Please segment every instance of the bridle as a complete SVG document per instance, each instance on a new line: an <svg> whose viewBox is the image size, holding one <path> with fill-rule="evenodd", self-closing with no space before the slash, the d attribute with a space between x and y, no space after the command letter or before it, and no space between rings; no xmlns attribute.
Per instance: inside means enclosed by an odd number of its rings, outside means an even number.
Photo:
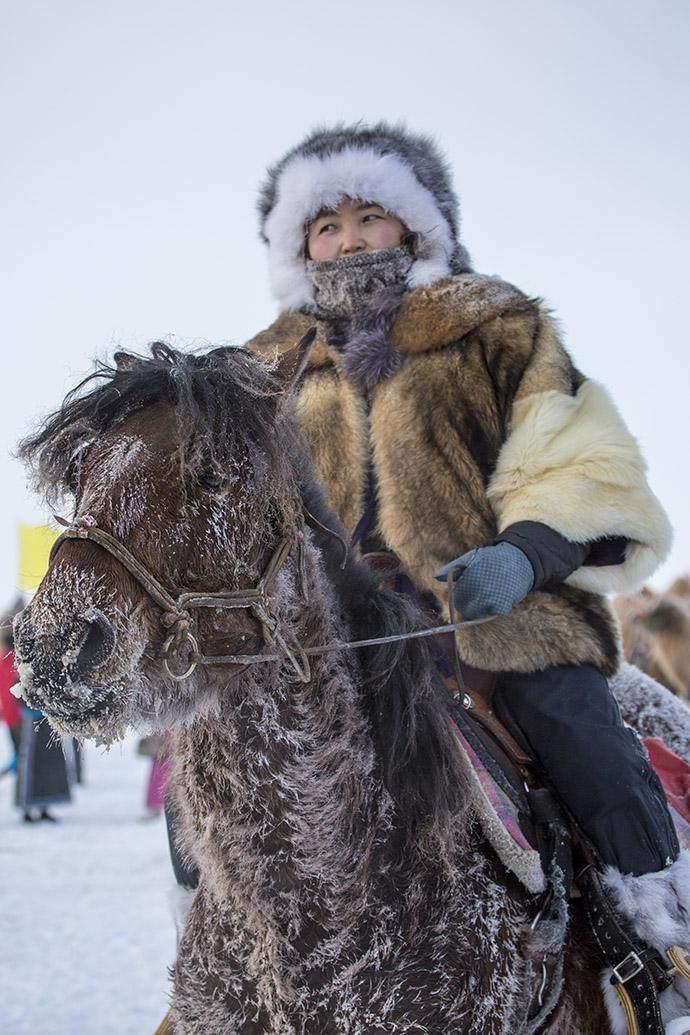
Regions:
<svg viewBox="0 0 690 1035"><path fill-rule="evenodd" d="M162 611L161 621L168 633L162 648L163 665L169 677L177 682L187 679L199 665L220 664L247 666L260 661L285 660L291 663L299 679L306 682L310 678L309 665L299 645L283 633L276 618L270 614L269 593L286 561L296 548L298 555L298 566L303 584L303 533L302 529L280 539L256 587L211 593L181 590L175 597L163 586L159 579L114 536L99 527L92 516L84 515L71 523L55 516L64 529L53 545L48 559L51 565L59 548L66 540L86 540L101 547L124 567ZM264 643L269 646L275 644L283 654L206 655L200 651L198 641L191 631L192 611L201 608L248 609L260 624ZM174 672L170 664L170 655L173 648L180 649L186 642L191 648L189 665L184 672Z"/></svg>
<svg viewBox="0 0 690 1035"><path fill-rule="evenodd" d="M216 592L193 592L183 589L175 597L163 586L159 579L114 536L99 527L93 517L87 513L71 522L54 515L63 530L53 544L49 558L51 566L61 545L68 540L89 541L101 547L124 567L162 611L161 622L169 631L162 648L163 667L171 679L180 683L191 676L198 666L215 665L233 665L245 669L255 664L276 661L289 662L300 682L308 682L311 676L309 658L335 651L434 636L490 621L493 617L467 621L455 621L452 590L449 595L451 623L401 634L345 642L338 641L315 647L304 647L290 634L281 629L279 620L270 612L269 592L288 558L295 552L302 594L306 599L306 582L304 572L304 530L302 526L281 537L256 586L245 589ZM200 651L198 641L191 631L192 611L201 608L248 609L260 625L265 647L278 647L280 653L263 651L257 654L208 655ZM190 647L188 668L183 672L174 672L170 665L170 654L174 647L178 651L186 643ZM341 538L306 512L305 520L338 539L347 553L347 546Z"/></svg>

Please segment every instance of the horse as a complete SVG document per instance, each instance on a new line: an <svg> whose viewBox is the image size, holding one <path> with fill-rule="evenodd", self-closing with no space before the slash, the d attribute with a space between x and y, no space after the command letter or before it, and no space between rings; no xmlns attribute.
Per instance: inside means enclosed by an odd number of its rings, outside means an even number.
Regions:
<svg viewBox="0 0 690 1035"><path fill-rule="evenodd" d="M16 621L17 661L23 697L60 733L110 744L131 728L173 730L173 766L170 787L181 853L200 874L172 971L171 1022L176 1035L437 1035L452 1031L496 1035L537 1030L529 1022L541 974L532 928L542 902L505 869L483 834L466 793L466 764L451 729L425 638L350 650L336 646L356 637L407 634L424 619L416 603L388 590L368 567L341 549L339 527L314 479L292 405L292 391L306 363L307 341L271 365L233 347L190 355L156 342L146 357L117 352L113 365L102 362L18 450L50 503L73 497L74 515L33 600ZM552 1035L601 1035L608 1030L593 945L577 898L571 904L562 989L556 1007L537 1029ZM679 741L689 735L672 717L664 721ZM307 657L306 649L325 645L333 648Z"/></svg>

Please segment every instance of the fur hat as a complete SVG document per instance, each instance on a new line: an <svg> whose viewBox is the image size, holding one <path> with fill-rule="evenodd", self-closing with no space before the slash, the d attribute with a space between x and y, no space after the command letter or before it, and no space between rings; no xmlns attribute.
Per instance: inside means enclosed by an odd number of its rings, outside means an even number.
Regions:
<svg viewBox="0 0 690 1035"><path fill-rule="evenodd" d="M261 237L268 244L271 284L282 310L312 307L315 292L305 269L304 240L307 225L325 207L336 208L345 196L378 204L400 219L417 237L415 259L407 279L410 287L425 287L444 277L471 269L469 257L459 238L459 206L446 161L431 138L411 133L403 126L381 122L370 127L362 123L317 129L269 169L257 203L261 219Z"/></svg>

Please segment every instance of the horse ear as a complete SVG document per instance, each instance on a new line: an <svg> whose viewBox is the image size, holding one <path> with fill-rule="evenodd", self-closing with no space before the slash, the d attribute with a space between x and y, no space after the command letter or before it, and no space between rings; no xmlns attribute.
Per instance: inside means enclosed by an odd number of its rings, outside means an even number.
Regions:
<svg viewBox="0 0 690 1035"><path fill-rule="evenodd" d="M285 394L290 395L299 381L306 368L317 331L316 327L312 327L291 350L282 354L278 359L276 371L277 376L283 383Z"/></svg>
<svg viewBox="0 0 690 1035"><path fill-rule="evenodd" d="M125 352L120 351L115 353L113 358L115 363L116 369L120 372L125 372L131 370L137 361L137 357Z"/></svg>

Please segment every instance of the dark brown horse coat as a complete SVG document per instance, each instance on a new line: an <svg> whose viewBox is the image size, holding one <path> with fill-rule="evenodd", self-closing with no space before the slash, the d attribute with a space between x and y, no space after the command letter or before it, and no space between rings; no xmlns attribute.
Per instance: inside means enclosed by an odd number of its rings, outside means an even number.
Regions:
<svg viewBox="0 0 690 1035"><path fill-rule="evenodd" d="M561 663L592 663L610 676L620 663L618 626L603 593L633 591L651 574L669 550L670 530L666 516L648 486L641 452L603 387L579 374L561 343L553 320L542 305L501 280L469 273L408 293L391 331L390 342L405 355L400 370L374 388L368 399L342 375L339 352L327 345L322 326L296 399L297 412L330 501L348 530L353 530L364 508L368 466L371 461L378 486L378 535L403 561L418 586L432 590L446 607L445 588L433 578L439 567L473 547L490 544L497 533L518 520L545 522L572 541L585 542L612 535L628 539L623 565L579 568L558 588L533 592L508 615L462 633L458 643L466 662L488 670L534 671ZM316 320L307 312L287 311L246 346L268 358L288 350Z"/></svg>

